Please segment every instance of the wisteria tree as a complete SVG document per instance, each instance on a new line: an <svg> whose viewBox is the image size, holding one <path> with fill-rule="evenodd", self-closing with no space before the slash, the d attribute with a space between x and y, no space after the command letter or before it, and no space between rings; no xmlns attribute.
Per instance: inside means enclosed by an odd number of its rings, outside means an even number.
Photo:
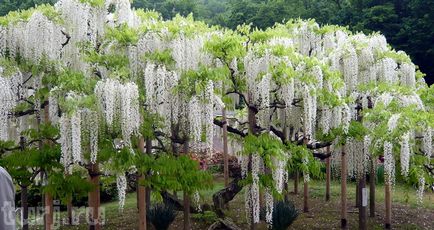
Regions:
<svg viewBox="0 0 434 230"><path fill-rule="evenodd" d="M287 192L288 172L302 172L304 184L304 211L309 212L309 180L321 176L321 159L330 158L335 170L340 170L342 180L341 225L346 226L346 178L357 178L359 194L364 194L367 174L373 172L378 158L384 156L386 187L386 228L391 225L391 187L396 179L418 186L418 194L422 196L425 185L433 183L432 139L434 90L425 84L422 75L404 52L391 50L383 35L354 33L337 26L320 26L312 20L293 20L261 31L242 24L235 31L214 27L180 16L164 22L157 12L130 9L130 0L61 0L53 6L45 5L25 11L11 13L0 19L0 102L0 136L2 152L10 152L26 132L21 126L36 127L34 142L39 141L38 152L45 152L44 145L60 146L61 157L49 163L63 169L62 176L47 169L47 194L67 197L73 194L57 192L55 184L74 175L86 174L93 188L89 195L89 205L93 210L90 217L90 228L100 229L99 196L99 176L116 177L121 209L126 195L127 174L135 174L140 185L138 191L139 229L146 229L146 208L145 187L167 198L168 190L183 191L184 229L190 229L190 197L197 197L200 190L211 186L211 177L198 169L198 165L186 155L193 154L213 154L214 126L225 127L240 150L237 155L242 170L227 187L213 195L214 210L220 217L224 216L224 206L245 186L246 217L253 230L260 219L260 196L264 196L267 224L272 225L273 203ZM359 204L360 228L365 229L366 207ZM222 119L217 112L224 108L235 115L230 120ZM46 124L40 125L42 109ZM46 230L53 228L49 220ZM50 134L43 131L50 126ZM323 155L322 148L330 149Z"/></svg>

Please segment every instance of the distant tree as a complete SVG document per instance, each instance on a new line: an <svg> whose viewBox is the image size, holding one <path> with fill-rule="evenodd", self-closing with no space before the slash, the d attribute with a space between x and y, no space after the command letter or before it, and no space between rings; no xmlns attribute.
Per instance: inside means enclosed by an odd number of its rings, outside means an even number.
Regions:
<svg viewBox="0 0 434 230"><path fill-rule="evenodd" d="M17 10L22 9L27 9L36 5L46 4L47 3L52 4L58 1L54 0L0 0L0 16L6 15L8 12Z"/></svg>

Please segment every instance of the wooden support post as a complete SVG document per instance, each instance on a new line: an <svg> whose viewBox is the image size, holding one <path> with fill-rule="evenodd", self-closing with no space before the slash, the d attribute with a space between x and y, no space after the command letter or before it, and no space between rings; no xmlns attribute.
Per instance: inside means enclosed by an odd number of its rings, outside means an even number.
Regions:
<svg viewBox="0 0 434 230"><path fill-rule="evenodd" d="M147 228L146 211L146 194L145 187L139 184L139 181L145 179L145 175L141 174L138 179L138 187L137 191L138 195L138 199L139 219L139 230L146 230ZM140 137L138 146L143 155L144 152L145 154L144 143L145 142L143 137Z"/></svg>
<svg viewBox="0 0 434 230"><path fill-rule="evenodd" d="M22 215L21 219L22 223L22 228L23 230L27 230L29 229L28 218L29 211L28 210L28 189L27 185L21 185L21 206L22 210L21 211Z"/></svg>
<svg viewBox="0 0 434 230"><path fill-rule="evenodd" d="M390 184L386 179L385 184L385 222L385 229L391 229L391 224L392 206L391 189L391 185ZM388 177L387 175L385 178Z"/></svg>
<svg viewBox="0 0 434 230"><path fill-rule="evenodd" d="M92 230L100 230L101 228L99 208L100 208L100 179L98 163L94 164L91 164L89 172L89 178L90 182L94 187L95 189L89 193L88 201L90 210L89 215L89 229Z"/></svg>
<svg viewBox="0 0 434 230"><path fill-rule="evenodd" d="M376 160L374 157L370 157L372 158L370 164L370 182L369 180L370 186L370 209L369 207L370 213L370 217L375 217L375 195L376 171Z"/></svg>
<svg viewBox="0 0 434 230"><path fill-rule="evenodd" d="M303 205L304 203L303 208L303 212L309 212L309 205L308 201L309 197L309 193L308 182L306 181L304 181L304 194L303 199L304 197L303 202L304 200Z"/></svg>
<svg viewBox="0 0 434 230"><path fill-rule="evenodd" d="M73 223L73 209L72 198L70 198L67 202L67 217L68 225L72 225Z"/></svg>
<svg viewBox="0 0 434 230"><path fill-rule="evenodd" d="M303 182L304 181L303 187L304 191L303 196L303 211L306 212L304 213L309 212L309 193L308 180L307 182L304 178ZM308 141L307 137L305 135L304 140L304 144L307 145Z"/></svg>
<svg viewBox="0 0 434 230"><path fill-rule="evenodd" d="M358 189L359 187L359 230L367 230L367 212L366 214L367 208L367 195L368 197L366 186L366 176L364 173L363 175L359 180L358 185L359 183Z"/></svg>
<svg viewBox="0 0 434 230"><path fill-rule="evenodd" d="M151 189L150 187L146 187L145 190L145 195L146 193L145 200L146 209L148 209L150 208L151 200ZM148 155L152 155L152 140L148 138L147 140L146 138L146 154ZM147 173L147 176L150 176L151 172L149 170Z"/></svg>
<svg viewBox="0 0 434 230"><path fill-rule="evenodd" d="M50 193L45 193L45 229L48 230L54 229L53 214L53 198Z"/></svg>
<svg viewBox="0 0 434 230"><path fill-rule="evenodd" d="M341 160L341 228L346 229L347 227L347 162L345 150L345 146L342 147Z"/></svg>
<svg viewBox="0 0 434 230"><path fill-rule="evenodd" d="M330 188L331 174L330 157L327 157L326 160L326 201L329 201L330 199ZM330 154L330 146L327 146L327 154Z"/></svg>

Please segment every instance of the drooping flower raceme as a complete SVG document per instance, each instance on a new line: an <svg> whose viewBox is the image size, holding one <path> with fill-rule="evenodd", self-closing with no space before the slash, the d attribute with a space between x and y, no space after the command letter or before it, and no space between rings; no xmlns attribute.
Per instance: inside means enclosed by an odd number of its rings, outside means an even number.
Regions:
<svg viewBox="0 0 434 230"><path fill-rule="evenodd" d="M410 160L410 146L409 142L410 136L409 131L402 136L401 141L400 161L401 163L401 172L404 177L408 176Z"/></svg>
<svg viewBox="0 0 434 230"><path fill-rule="evenodd" d="M127 184L127 180L125 176L126 175L118 175L117 178L117 186L119 202L119 210L121 210L122 211L124 207L126 195Z"/></svg>
<svg viewBox="0 0 434 230"><path fill-rule="evenodd" d="M95 88L95 94L98 100L100 108L103 113L106 122L109 128L114 128L114 122L119 122L124 140L126 146L130 146L130 138L133 133L137 133L140 126L139 99L138 86L134 83L127 82L129 83L121 84L118 80L106 79L98 82Z"/></svg>
<svg viewBox="0 0 434 230"><path fill-rule="evenodd" d="M2 72L0 69L0 140L4 141L8 140L8 117L10 112L11 112L15 105L14 97L14 93L11 88L10 84L8 80L2 77L1 76Z"/></svg>
<svg viewBox="0 0 434 230"><path fill-rule="evenodd" d="M391 143L387 141L385 141L384 144L384 166L385 174L387 175L386 182L390 184L394 184L395 176L395 161L393 155L392 148L393 148Z"/></svg>

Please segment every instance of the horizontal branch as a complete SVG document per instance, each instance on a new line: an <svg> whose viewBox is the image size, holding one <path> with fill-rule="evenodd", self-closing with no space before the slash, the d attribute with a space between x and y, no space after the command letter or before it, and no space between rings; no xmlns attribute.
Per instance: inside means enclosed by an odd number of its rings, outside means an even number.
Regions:
<svg viewBox="0 0 434 230"><path fill-rule="evenodd" d="M319 159L323 160L328 158L331 157L331 153L324 154L322 153L313 152L313 156Z"/></svg>
<svg viewBox="0 0 434 230"><path fill-rule="evenodd" d="M30 109L23 111L16 112L12 113L12 116L16 117L20 117L28 115L30 115L34 114L37 110L36 110L32 108L33 109ZM45 109L43 108L49 104L49 102L47 101L45 101L41 104L40 109Z"/></svg>
<svg viewBox="0 0 434 230"><path fill-rule="evenodd" d="M242 137L246 137L247 135L247 133L245 133L242 131L237 129L230 126L227 126L227 131L238 135ZM217 119L214 119L214 124L222 128L225 123L224 121L221 121Z"/></svg>
<svg viewBox="0 0 434 230"><path fill-rule="evenodd" d="M323 148L329 146L333 145L332 144L331 142L319 142L315 143L307 144L306 148L313 150ZM290 141L286 139L283 132L279 130L275 127L274 126L270 126L270 130L277 136L280 138L283 143L290 143ZM330 157L330 154L324 154L314 153L313 155L318 158L323 159ZM295 142L297 145L303 145L303 139L302 139Z"/></svg>

